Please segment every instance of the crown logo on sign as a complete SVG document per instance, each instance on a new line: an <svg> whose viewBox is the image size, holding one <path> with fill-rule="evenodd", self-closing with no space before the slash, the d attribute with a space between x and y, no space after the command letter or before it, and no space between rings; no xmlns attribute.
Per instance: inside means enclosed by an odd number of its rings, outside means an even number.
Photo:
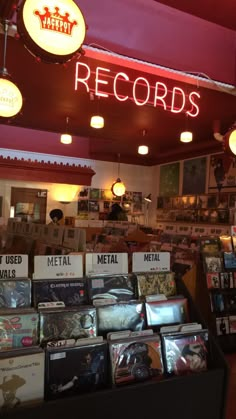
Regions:
<svg viewBox="0 0 236 419"><path fill-rule="evenodd" d="M55 7L55 8L54 12L51 12L48 7L44 7L45 13L41 14L39 10L34 10L34 14L39 17L41 25L41 29L44 30L48 30L71 36L72 31L73 27L77 25L78 24L76 20L72 21L69 20L69 13L65 13L64 15L61 15L59 11L59 7Z"/></svg>

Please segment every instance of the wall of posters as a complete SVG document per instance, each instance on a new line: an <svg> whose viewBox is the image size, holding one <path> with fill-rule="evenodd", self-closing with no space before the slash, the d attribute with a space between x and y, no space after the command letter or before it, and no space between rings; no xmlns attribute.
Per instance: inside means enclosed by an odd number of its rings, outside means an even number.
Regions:
<svg viewBox="0 0 236 419"><path fill-rule="evenodd" d="M235 191L236 183L236 159L232 154L232 156L226 153L218 153L220 154L210 155L209 175L208 192L214 192L218 191L219 192L224 190L225 192L230 191Z"/></svg>
<svg viewBox="0 0 236 419"><path fill-rule="evenodd" d="M178 162L176 163L164 165L160 167L160 174L159 195L161 196L171 196L178 195L179 193L179 181L180 163Z"/></svg>
<svg viewBox="0 0 236 419"><path fill-rule="evenodd" d="M183 188L182 193L183 195L194 194L204 194L206 185L206 157L197 158L189 160L185 160L183 166Z"/></svg>

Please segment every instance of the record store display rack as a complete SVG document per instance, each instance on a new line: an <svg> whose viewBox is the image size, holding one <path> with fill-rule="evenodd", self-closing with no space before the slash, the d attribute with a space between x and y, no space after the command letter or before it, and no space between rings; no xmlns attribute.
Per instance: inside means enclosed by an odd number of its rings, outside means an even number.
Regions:
<svg viewBox="0 0 236 419"><path fill-rule="evenodd" d="M128 273L128 253L86 254L84 259L82 254L39 256L34 257L34 274L28 279L28 255L0 255L0 357L0 417L22 419L40 418L48 419L52 417L63 418L68 415L73 419L83 416L87 418L111 417L117 419L123 416L139 419L155 413L166 419L176 417L196 419L224 419L228 376L228 368L220 349L194 305L191 297L182 280L170 271L170 254L166 252L133 253L132 273Z"/></svg>

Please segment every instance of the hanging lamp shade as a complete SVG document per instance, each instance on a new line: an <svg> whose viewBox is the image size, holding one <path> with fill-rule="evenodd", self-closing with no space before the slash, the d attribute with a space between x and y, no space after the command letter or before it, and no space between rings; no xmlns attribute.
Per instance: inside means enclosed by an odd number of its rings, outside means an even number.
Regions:
<svg viewBox="0 0 236 419"><path fill-rule="evenodd" d="M19 113L22 107L23 103L23 101L21 93L17 86L11 81L5 77L1 77L0 80L0 117L5 117L7 118L12 117Z"/></svg>
<svg viewBox="0 0 236 419"><path fill-rule="evenodd" d="M96 129L100 129L104 127L104 118L102 116L98 115L95 115L91 117L90 124L91 127Z"/></svg>
<svg viewBox="0 0 236 419"><path fill-rule="evenodd" d="M235 129L233 130L232 130L229 136L229 140L228 138L229 143L229 147L231 151L235 156L236 154L236 129Z"/></svg>
<svg viewBox="0 0 236 419"><path fill-rule="evenodd" d="M188 131L185 131L181 133L180 140L181 142L188 143L192 141L193 137L192 132Z"/></svg>
<svg viewBox="0 0 236 419"><path fill-rule="evenodd" d="M116 178L118 179L112 184L111 189L112 192L114 196L120 197L124 195L126 190L124 183L122 182L120 178Z"/></svg>
<svg viewBox="0 0 236 419"><path fill-rule="evenodd" d="M60 141L63 144L67 145L72 143L72 136L69 134L61 134Z"/></svg>
<svg viewBox="0 0 236 419"><path fill-rule="evenodd" d="M148 146L144 145L140 145L138 148L138 153L142 155L144 155L148 154L149 150Z"/></svg>

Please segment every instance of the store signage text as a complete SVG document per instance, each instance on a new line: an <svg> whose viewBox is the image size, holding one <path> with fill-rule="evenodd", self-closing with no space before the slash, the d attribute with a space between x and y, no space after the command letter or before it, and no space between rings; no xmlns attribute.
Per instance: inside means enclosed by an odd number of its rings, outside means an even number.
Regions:
<svg viewBox="0 0 236 419"><path fill-rule="evenodd" d="M95 81L89 65L81 62L77 62L75 72L75 91L85 88L88 93L93 92L96 96L105 97L114 96L117 101L124 102L130 99L138 106L143 106L147 104L154 106L152 107L162 106L165 111L169 111L177 114L183 112L192 117L196 117L199 113L199 105L200 95L197 91L192 91L187 94L180 87L176 86L170 90L166 84L157 80L153 86L146 77L141 76L136 78L135 80L131 80L128 74L124 72L118 72L114 74L109 68L96 66L95 71ZM129 93L124 95L124 89L128 89ZM142 94L140 94L140 90L142 90Z"/></svg>

